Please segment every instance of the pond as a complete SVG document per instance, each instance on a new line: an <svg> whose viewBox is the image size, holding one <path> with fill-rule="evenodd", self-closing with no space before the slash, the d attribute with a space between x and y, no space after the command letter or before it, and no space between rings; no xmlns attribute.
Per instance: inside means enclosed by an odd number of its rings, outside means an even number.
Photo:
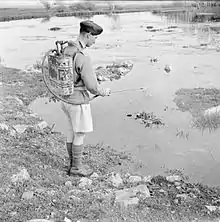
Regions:
<svg viewBox="0 0 220 222"><path fill-rule="evenodd" d="M192 115L188 112L181 112L173 101L176 91L181 88L210 87L220 87L219 45L220 39L218 28L218 23L208 23L190 24L180 17L154 15L148 12L144 13L121 14L110 17L104 15L94 16L93 20L104 28L104 32L97 41L96 45L86 51L91 55L94 66L103 65L119 60L131 60L134 66L131 72L119 80L103 83L104 86L110 87L113 91L123 89L146 87L147 91L135 91L113 94L109 97L95 99L92 103L92 108L95 131L87 135L86 144L104 143L118 150L124 150L130 152L147 166L139 170L146 175L162 174L166 169L182 169L185 174L190 176L191 180L213 185L219 185L220 179L217 175L220 167L219 130L212 133L199 131L191 126ZM53 47L56 40L72 39L77 36L80 19L73 17L53 18L48 22L43 23L38 19L0 23L0 36L5 40L0 42L0 55L4 63L9 66L23 69L41 59L43 53ZM51 124L55 124L54 130L65 133L66 122L59 103L49 103L47 98L41 98L31 103L31 108ZM132 117L127 117L127 114L134 114L141 111L152 112L163 120L165 126L148 128ZM166 64L172 68L170 74L163 71ZM61 27L59 31L53 32L48 29L56 26ZM187 137L180 137L178 132L184 132ZM154 31L147 30L147 26L153 26ZM158 62L151 62L151 58L157 58Z"/></svg>

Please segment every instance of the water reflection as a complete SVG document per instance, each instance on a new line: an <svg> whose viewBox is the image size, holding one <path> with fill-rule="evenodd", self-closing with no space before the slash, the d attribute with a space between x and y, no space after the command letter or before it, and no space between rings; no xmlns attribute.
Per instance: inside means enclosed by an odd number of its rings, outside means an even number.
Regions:
<svg viewBox="0 0 220 222"><path fill-rule="evenodd" d="M191 23L193 20L196 14L194 13L196 12L192 12L186 11L187 12L182 11L184 12L171 12L162 14L161 16L166 19L168 23Z"/></svg>
<svg viewBox="0 0 220 222"><path fill-rule="evenodd" d="M120 15L118 14L111 14L113 13L107 15L107 18L108 16L111 20L111 29L112 31L116 30L120 30L122 27L121 28Z"/></svg>

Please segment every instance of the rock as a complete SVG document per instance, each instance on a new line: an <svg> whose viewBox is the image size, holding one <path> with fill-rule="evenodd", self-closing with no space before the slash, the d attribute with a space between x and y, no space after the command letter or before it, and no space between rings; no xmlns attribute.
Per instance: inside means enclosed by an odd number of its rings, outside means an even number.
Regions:
<svg viewBox="0 0 220 222"><path fill-rule="evenodd" d="M219 207L215 206L207 206L206 204L206 208L210 211L212 212L217 210Z"/></svg>
<svg viewBox="0 0 220 222"><path fill-rule="evenodd" d="M12 131L11 129L9 135L13 137L17 136L16 135L16 131L12 129Z"/></svg>
<svg viewBox="0 0 220 222"><path fill-rule="evenodd" d="M171 66L167 65L166 64L164 69L166 73L170 73L171 69Z"/></svg>
<svg viewBox="0 0 220 222"><path fill-rule="evenodd" d="M116 198L115 199L116 203L118 203L124 205L126 208L129 205L134 204L138 204L139 200L139 198L135 195L139 194L143 195L145 198L150 197L150 193L148 188L144 185L140 185L138 186L133 188L129 188L121 190L119 190L115 191Z"/></svg>
<svg viewBox="0 0 220 222"><path fill-rule="evenodd" d="M79 182L79 186L80 188L84 188L89 187L92 183L93 181L91 179L84 177L82 178L81 178Z"/></svg>
<svg viewBox="0 0 220 222"><path fill-rule="evenodd" d="M112 172L111 178L110 176L109 180L114 187L118 187L123 184L123 181L120 175L121 174L115 173L117 174L113 173Z"/></svg>
<svg viewBox="0 0 220 222"><path fill-rule="evenodd" d="M26 125L19 124L12 127L16 130L17 133L21 134L25 132L25 130L30 126Z"/></svg>
<svg viewBox="0 0 220 222"><path fill-rule="evenodd" d="M27 221L25 222L52 222L54 221L43 219L32 219Z"/></svg>
<svg viewBox="0 0 220 222"><path fill-rule="evenodd" d="M90 178L95 179L96 179L100 176L98 174L94 172L90 177Z"/></svg>
<svg viewBox="0 0 220 222"><path fill-rule="evenodd" d="M34 194L34 192L32 191L27 191L23 193L22 198L23 199L28 200L33 198Z"/></svg>
<svg viewBox="0 0 220 222"><path fill-rule="evenodd" d="M12 217L18 214L16 213L18 212L14 211L9 214L12 216Z"/></svg>
<svg viewBox="0 0 220 222"><path fill-rule="evenodd" d="M139 176L130 176L127 181L127 182L132 183L137 183L142 181L142 178Z"/></svg>
<svg viewBox="0 0 220 222"><path fill-rule="evenodd" d="M146 185L145 185L141 184L143 185L139 185L136 187L132 188L135 193L139 193L143 195L145 198L150 197L150 192Z"/></svg>
<svg viewBox="0 0 220 222"><path fill-rule="evenodd" d="M15 96L7 96L6 99L11 100L13 100L17 102L17 104L22 105L20 106L24 106L24 104L22 100Z"/></svg>
<svg viewBox="0 0 220 222"><path fill-rule="evenodd" d="M15 118L20 118L24 117L24 113L22 112L17 112L15 116Z"/></svg>
<svg viewBox="0 0 220 222"><path fill-rule="evenodd" d="M146 184L147 182L150 183L152 178L150 175L145 177L144 176L143 180Z"/></svg>
<svg viewBox="0 0 220 222"><path fill-rule="evenodd" d="M27 170L28 169L22 168L24 169L21 169L18 173L13 175L11 178L12 183L23 182L30 179L30 176Z"/></svg>
<svg viewBox="0 0 220 222"><path fill-rule="evenodd" d="M48 30L53 31L57 31L62 29L59 27L53 27Z"/></svg>
<svg viewBox="0 0 220 222"><path fill-rule="evenodd" d="M30 113L30 116L35 118L39 118L38 114L36 113Z"/></svg>
<svg viewBox="0 0 220 222"><path fill-rule="evenodd" d="M66 217L64 218L64 222L73 222L71 220Z"/></svg>
<svg viewBox="0 0 220 222"><path fill-rule="evenodd" d="M72 186L72 182L70 181L66 181L65 184L65 186L70 187Z"/></svg>
<svg viewBox="0 0 220 222"><path fill-rule="evenodd" d="M180 181L181 179L182 178L178 175L170 175L172 176L168 176L167 175L166 180L170 182Z"/></svg>
<svg viewBox="0 0 220 222"><path fill-rule="evenodd" d="M48 128L48 125L46 121L43 121L37 124L37 126L42 130L46 128L47 126Z"/></svg>
<svg viewBox="0 0 220 222"><path fill-rule="evenodd" d="M146 26L147 29L153 29L155 27L151 26Z"/></svg>
<svg viewBox="0 0 220 222"><path fill-rule="evenodd" d="M9 129L9 127L4 123L0 123L0 130L4 130L8 131Z"/></svg>
<svg viewBox="0 0 220 222"><path fill-rule="evenodd" d="M0 86L3 86L3 82L0 82Z"/></svg>
<svg viewBox="0 0 220 222"><path fill-rule="evenodd" d="M126 173L125 176L125 178L128 178L132 175L130 173Z"/></svg>
<svg viewBox="0 0 220 222"><path fill-rule="evenodd" d="M118 190L120 191L116 191L116 195L115 202L120 204L126 207L129 205L138 204L139 200L137 197L131 197L133 196L133 192L122 190Z"/></svg>
<svg viewBox="0 0 220 222"><path fill-rule="evenodd" d="M174 182L175 187L176 186L180 186L181 184L182 183L175 181L177 182Z"/></svg>
<svg viewBox="0 0 220 222"><path fill-rule="evenodd" d="M186 194L178 194L177 193L176 198L180 198L185 200L189 198L190 197Z"/></svg>

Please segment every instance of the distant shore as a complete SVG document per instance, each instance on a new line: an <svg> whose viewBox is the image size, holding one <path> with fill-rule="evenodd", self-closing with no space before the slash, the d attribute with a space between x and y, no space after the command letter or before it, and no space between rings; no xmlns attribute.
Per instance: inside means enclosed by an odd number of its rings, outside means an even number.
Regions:
<svg viewBox="0 0 220 222"><path fill-rule="evenodd" d="M90 18L95 15L107 15L123 13L146 12L151 12L155 14L163 13L180 12L191 12L195 13L195 17L194 22L199 22L203 20L203 17L207 17L207 13L210 13L209 20L214 22L216 21L220 21L220 6L214 7L205 7L198 9L194 7L190 7L189 5L154 5L122 5L124 6L119 5L115 8L111 8L108 6L99 6L91 4L85 6L84 4L79 3L79 4L67 7L61 6L53 8L27 8L23 9L15 8L0 8L0 22L3 22L16 20L33 19L41 18L47 20L48 20L52 17L71 17L73 16L83 18Z"/></svg>
<svg viewBox="0 0 220 222"><path fill-rule="evenodd" d="M168 5L142 5L138 4L126 5L115 5L114 7L107 4L97 5L90 3L79 3L74 5L66 6L59 6L53 7L47 6L40 8L26 8L22 9L16 8L0 8L0 22L16 20L30 19L37 18L43 18L47 19L49 17L67 17L71 16L86 17L92 17L93 15L108 14L124 13L141 12L151 11L151 12L155 11L159 12L165 10L180 10L180 11L184 10L184 6L178 6L170 4Z"/></svg>

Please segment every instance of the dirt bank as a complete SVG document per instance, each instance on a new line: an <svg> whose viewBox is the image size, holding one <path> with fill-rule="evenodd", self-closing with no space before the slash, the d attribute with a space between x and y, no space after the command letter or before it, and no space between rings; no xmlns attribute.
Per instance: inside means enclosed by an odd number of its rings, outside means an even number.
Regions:
<svg viewBox="0 0 220 222"><path fill-rule="evenodd" d="M0 168L0 219L5 222L20 221L26 221L32 219L49 219L56 222L67 221L159 221L218 221L220 214L220 189L208 187L198 184L189 184L183 174L178 171L167 172L168 177L156 176L143 177L137 173L143 164L132 158L130 154L117 152L110 148L102 145L90 145L85 148L84 161L94 169L96 173L88 180L66 176L67 155L65 149L65 137L61 134L52 132L50 127L39 117L28 110L27 105L38 96L48 96L40 72L23 72L16 69L0 67L1 83L0 112L1 116L0 123L0 151L1 155Z"/></svg>

